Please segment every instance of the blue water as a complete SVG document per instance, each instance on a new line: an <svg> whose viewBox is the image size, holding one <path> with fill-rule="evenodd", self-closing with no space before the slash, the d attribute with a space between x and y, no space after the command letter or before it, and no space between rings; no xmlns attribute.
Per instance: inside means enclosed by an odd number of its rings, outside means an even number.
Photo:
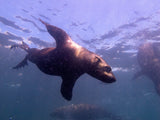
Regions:
<svg viewBox="0 0 160 120"><path fill-rule="evenodd" d="M160 33L159 28L160 9L159 0L147 0L135 1L125 0L121 1L111 0L103 0L99 1L95 0L81 0L77 1L71 0L47 0L43 1L39 0L32 1L26 0L0 0L0 83L0 120L54 120L48 115L57 108L63 106L82 103L91 104L95 104L103 107L115 114L121 116L126 120L160 120L160 98L154 89L154 85L150 79L145 76L143 76L135 80L131 80L136 71L140 69L136 58L138 47L141 43L150 42L159 42ZM31 47L43 48L55 46L55 42L47 32L45 26L39 22L38 18L40 18L49 23L64 29L71 37L75 42L88 49L102 56L107 63L112 66L113 71L117 79L116 83L109 84L105 84L86 74L79 78L74 87L73 96L72 100L68 102L61 96L60 92L61 78L59 77L46 75L39 70L33 63L29 62L29 66L16 70L10 69L22 60L26 54L25 51L19 49L13 50L9 49L10 45L24 41Z"/></svg>

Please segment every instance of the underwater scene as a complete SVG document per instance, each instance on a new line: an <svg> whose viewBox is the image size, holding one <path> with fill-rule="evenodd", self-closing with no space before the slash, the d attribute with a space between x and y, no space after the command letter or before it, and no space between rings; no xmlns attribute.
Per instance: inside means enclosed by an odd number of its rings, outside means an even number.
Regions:
<svg viewBox="0 0 160 120"><path fill-rule="evenodd" d="M0 91L0 120L160 120L160 4L159 0L68 0L0 0Z"/></svg>

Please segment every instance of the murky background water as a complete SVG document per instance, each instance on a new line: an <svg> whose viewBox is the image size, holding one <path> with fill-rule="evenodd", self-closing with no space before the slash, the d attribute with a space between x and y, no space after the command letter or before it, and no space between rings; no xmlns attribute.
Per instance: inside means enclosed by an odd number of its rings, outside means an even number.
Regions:
<svg viewBox="0 0 160 120"><path fill-rule="evenodd" d="M131 80L136 71L140 69L137 60L137 51L140 44L147 42L159 42L160 36L160 7L159 0L135 0L137 1L123 0L119 1L115 0L81 0L77 1L73 0L36 0L32 1L26 0L0 0L0 83L0 120L54 120L48 115L57 108L63 106L83 103L101 106L116 115L118 115L127 120L160 120L160 97L155 91L153 82L145 76L143 76L135 80ZM47 22L63 29L70 35L73 40L82 46L102 56L112 67L114 73L117 79L116 83L110 84L105 84L86 74L79 78L74 88L72 101L69 102L63 99L60 93L61 77L50 76L43 73L33 64L29 62L29 66L18 70L10 69L22 60L26 54L23 50L19 49L13 50L9 49L10 45L24 41L31 47L43 48L55 46L55 42L47 32L45 26L40 23L39 18L40 18Z"/></svg>

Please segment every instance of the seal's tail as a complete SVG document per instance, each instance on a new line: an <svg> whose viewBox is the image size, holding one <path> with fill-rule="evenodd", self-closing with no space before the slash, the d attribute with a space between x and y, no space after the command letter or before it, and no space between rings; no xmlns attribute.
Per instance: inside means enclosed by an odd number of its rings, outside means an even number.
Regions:
<svg viewBox="0 0 160 120"><path fill-rule="evenodd" d="M10 49L17 48L19 47L27 52L28 52L29 48L30 49L28 45L24 42L22 40L22 44L19 44L11 45Z"/></svg>

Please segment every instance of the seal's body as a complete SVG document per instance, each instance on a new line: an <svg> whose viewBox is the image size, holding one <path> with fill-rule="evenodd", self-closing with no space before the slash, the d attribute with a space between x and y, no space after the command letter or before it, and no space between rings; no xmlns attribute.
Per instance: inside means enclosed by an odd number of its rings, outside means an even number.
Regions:
<svg viewBox="0 0 160 120"><path fill-rule="evenodd" d="M145 75L150 78L153 82L155 86L155 90L156 89L158 94L160 95L160 53L159 55L160 51L160 44L158 43L146 43L140 46L138 51L137 58L139 64L141 68L141 71L137 72L134 77L135 78L136 78L142 75Z"/></svg>
<svg viewBox="0 0 160 120"><path fill-rule="evenodd" d="M43 49L29 48L27 44L23 43L22 45L12 45L11 48L18 47L22 48L23 49L28 53L23 61L13 68L17 69L27 64L27 60L28 60L36 64L41 71L47 74L61 76L63 80L62 83L61 88L61 92L64 98L68 100L71 100L72 96L72 90L74 85L76 81L82 74L87 73L92 76L106 83L111 83L115 81L116 80L111 70L111 67L99 56L94 53L91 52L81 46L77 44L69 37L65 31L52 25L50 25L41 20L41 21L46 27L48 31L56 41L56 48L45 48Z"/></svg>

